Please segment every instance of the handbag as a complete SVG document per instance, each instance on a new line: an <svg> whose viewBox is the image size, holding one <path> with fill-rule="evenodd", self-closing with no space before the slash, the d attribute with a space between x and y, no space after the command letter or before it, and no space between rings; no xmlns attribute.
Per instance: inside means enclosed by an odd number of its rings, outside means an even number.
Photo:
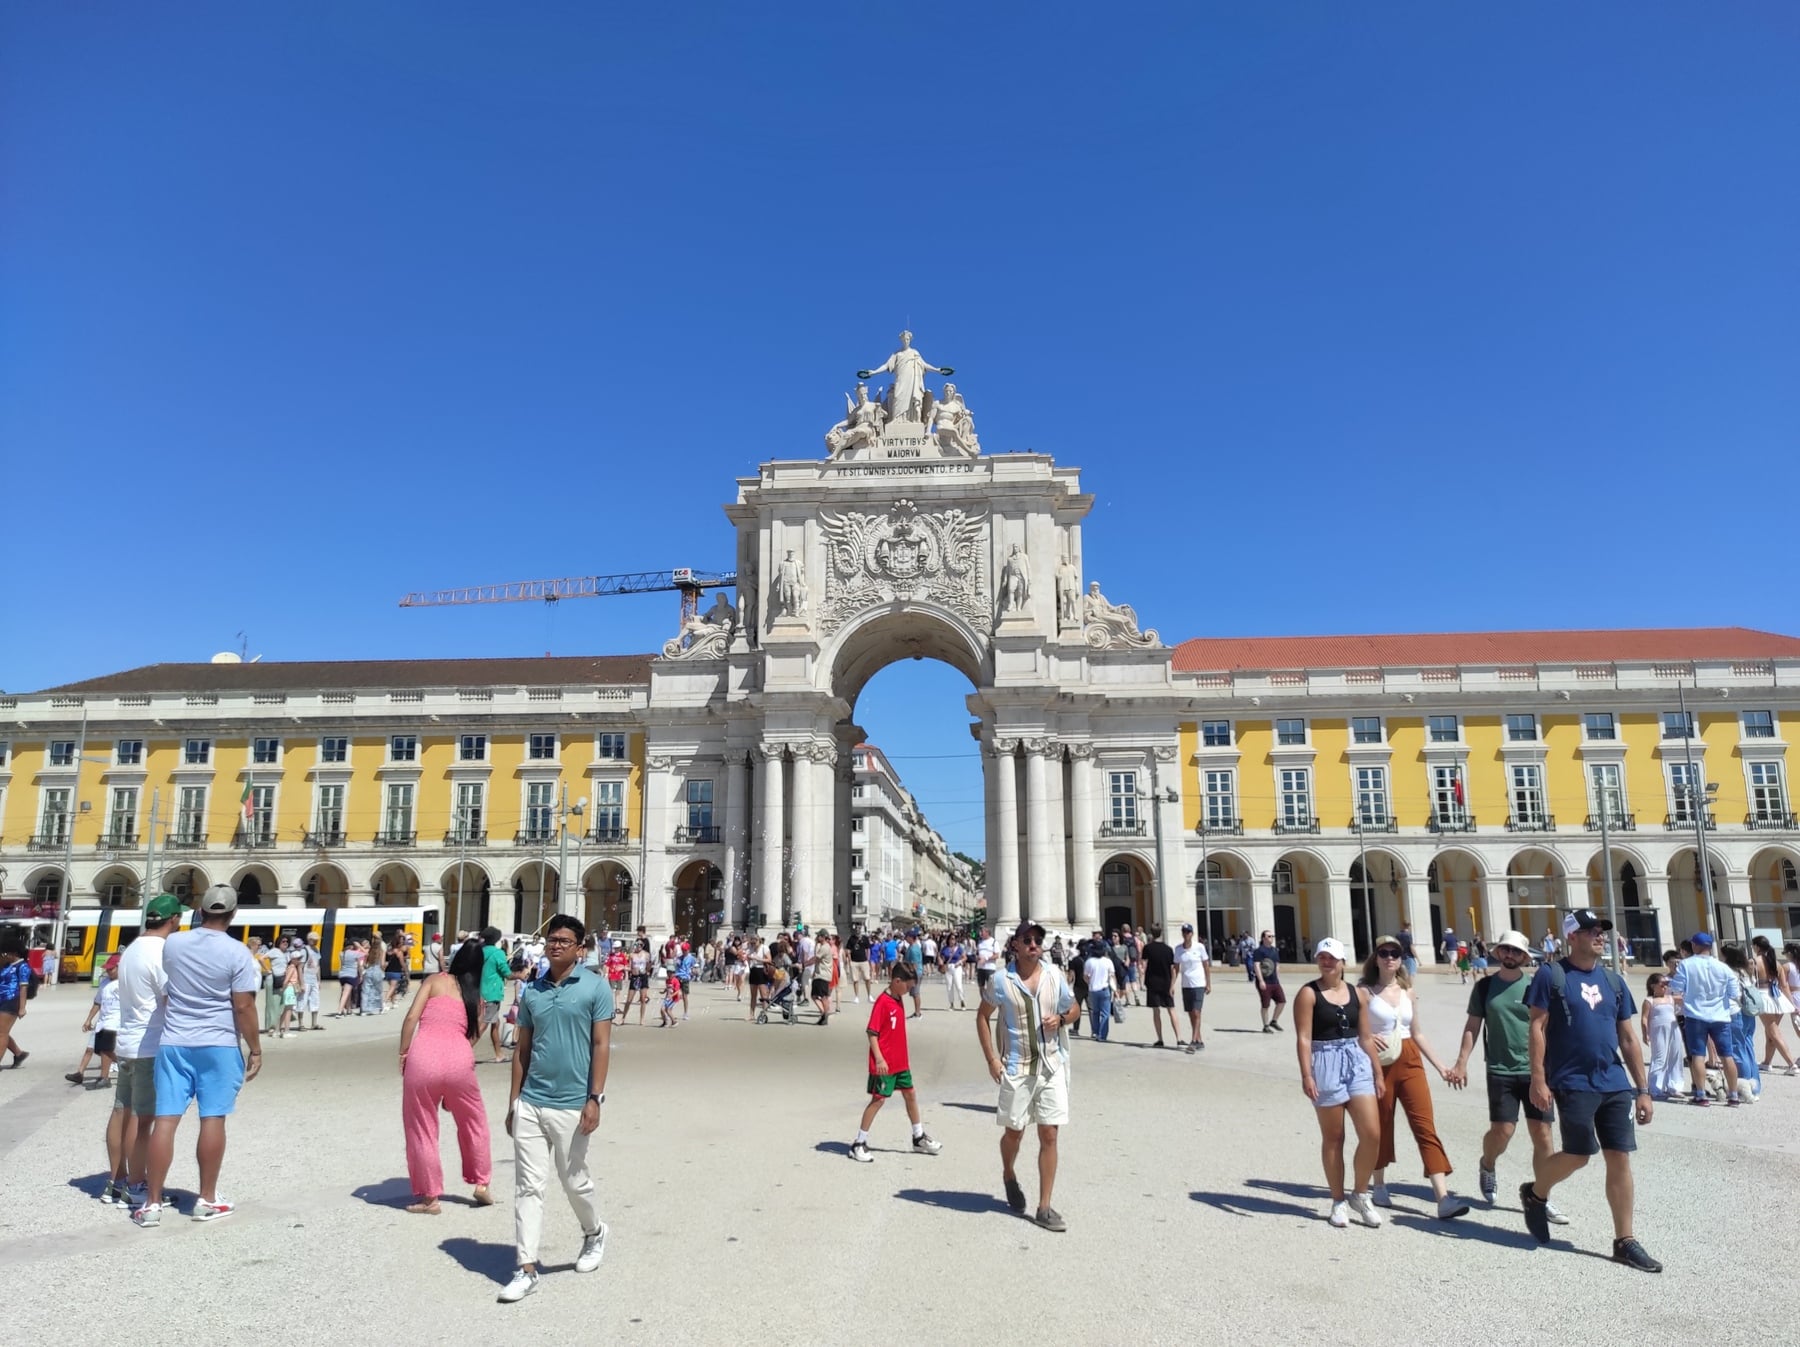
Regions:
<svg viewBox="0 0 1800 1347"><path fill-rule="evenodd" d="M1125 1019L1125 1008L1121 1000L1116 997L1111 1003L1111 1018L1114 1023L1123 1023Z"/></svg>
<svg viewBox="0 0 1800 1347"><path fill-rule="evenodd" d="M1394 1065L1398 1061L1401 1054L1403 1040L1399 1037L1397 1027L1395 1033L1390 1037L1384 1040L1384 1045L1378 1050L1377 1057L1378 1062L1385 1067Z"/></svg>

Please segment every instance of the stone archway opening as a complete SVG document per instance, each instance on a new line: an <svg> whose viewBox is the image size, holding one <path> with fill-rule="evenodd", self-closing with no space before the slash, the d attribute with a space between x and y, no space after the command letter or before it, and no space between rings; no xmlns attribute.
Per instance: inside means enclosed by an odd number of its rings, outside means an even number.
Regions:
<svg viewBox="0 0 1800 1347"><path fill-rule="evenodd" d="M1666 877L1670 913L1676 940L1686 939L1696 931L1709 931L1721 940L1748 940L1752 915L1748 906L1735 901L1724 866L1716 853L1709 853L1709 866L1714 910L1710 920L1706 914L1704 887L1697 848L1689 847L1677 852L1668 863Z"/></svg>
<svg viewBox="0 0 1800 1347"><path fill-rule="evenodd" d="M268 866L260 864L245 865L234 875L230 882L237 893L240 908L274 905L279 904L279 883L274 873Z"/></svg>
<svg viewBox="0 0 1800 1347"><path fill-rule="evenodd" d="M1613 844L1612 849L1612 898L1616 902L1619 933L1627 940L1633 960L1655 967L1666 942L1650 881L1650 872L1642 856L1632 848ZM1605 915L1608 910L1607 872L1604 853L1597 851L1588 861L1585 871L1587 906Z"/></svg>
<svg viewBox="0 0 1800 1347"><path fill-rule="evenodd" d="M375 905L408 907L420 905L420 881L417 872L407 863L396 861L390 861L377 868L371 878L371 895Z"/></svg>
<svg viewBox="0 0 1800 1347"><path fill-rule="evenodd" d="M444 926L453 932L477 933L490 924L490 913L492 901L492 883L485 868L480 862L461 862L445 870L440 879L440 890L443 896Z"/></svg>
<svg viewBox="0 0 1800 1347"><path fill-rule="evenodd" d="M634 881L628 868L621 862L609 859L590 864L582 877L582 911L584 923L590 934L633 932L634 925Z"/></svg>
<svg viewBox="0 0 1800 1347"><path fill-rule="evenodd" d="M1472 852L1449 846L1438 851L1428 866L1426 877L1429 919L1423 928L1415 921L1414 950L1421 963L1435 963L1442 948L1446 928L1462 931L1483 929L1481 915L1486 909L1484 898L1486 872L1481 862ZM1429 949L1422 936L1429 929Z"/></svg>
<svg viewBox="0 0 1800 1347"><path fill-rule="evenodd" d="M1309 962L1315 942L1332 932L1328 871L1323 860L1309 852L1295 850L1284 853L1270 869L1276 943L1284 962Z"/></svg>
<svg viewBox="0 0 1800 1347"><path fill-rule="evenodd" d="M140 881L135 871L128 866L115 865L108 867L97 875L94 882L94 889L101 906L119 908L137 908L143 904Z"/></svg>
<svg viewBox="0 0 1800 1347"><path fill-rule="evenodd" d="M1351 862L1349 870L1353 948L1354 957L1360 961L1367 960L1373 952L1373 942L1377 937L1396 935L1408 911L1408 881L1404 864L1398 855L1383 848L1368 847L1363 856Z"/></svg>
<svg viewBox="0 0 1800 1347"><path fill-rule="evenodd" d="M1099 916L1101 929L1109 935L1127 924L1139 929L1155 921L1153 872L1144 858L1131 853L1116 853L1102 862L1099 875Z"/></svg>
<svg viewBox="0 0 1800 1347"><path fill-rule="evenodd" d="M512 932L528 935L539 933L547 923L559 910L560 878L555 866L543 861L533 860L520 865L515 871L510 882L512 893Z"/></svg>
<svg viewBox="0 0 1800 1347"><path fill-rule="evenodd" d="M1560 858L1543 848L1529 847L1513 854L1507 864L1508 910L1512 926L1540 947L1546 934L1553 934L1560 943L1562 914L1570 906L1567 873ZM1465 928L1472 934L1483 928L1476 924Z"/></svg>
<svg viewBox="0 0 1800 1347"><path fill-rule="evenodd" d="M1785 940L1800 939L1800 853L1788 845L1764 848L1753 856L1748 867L1750 900L1753 924L1760 929L1781 929Z"/></svg>
<svg viewBox="0 0 1800 1347"><path fill-rule="evenodd" d="M300 887L304 907L317 909L346 907L350 905L350 885L348 877L343 868L332 862L321 862L313 865L302 876Z"/></svg>
<svg viewBox="0 0 1800 1347"><path fill-rule="evenodd" d="M1248 862L1242 856L1226 851L1213 851L1194 872L1195 925L1215 957L1249 930L1254 921L1251 872ZM1179 925L1173 932L1165 931L1165 939L1172 943L1179 942Z"/></svg>
<svg viewBox="0 0 1800 1347"><path fill-rule="evenodd" d="M185 863L165 869L161 874L159 891L171 894L190 908L211 883L209 872L199 866Z"/></svg>
<svg viewBox="0 0 1800 1347"><path fill-rule="evenodd" d="M718 934L724 918L723 872L707 860L693 860L677 873L675 884L674 931L696 949Z"/></svg>

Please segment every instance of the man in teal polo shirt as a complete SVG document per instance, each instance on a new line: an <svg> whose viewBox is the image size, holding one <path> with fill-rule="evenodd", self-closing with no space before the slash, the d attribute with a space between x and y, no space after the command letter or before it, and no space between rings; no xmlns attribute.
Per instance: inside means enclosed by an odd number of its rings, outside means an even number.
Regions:
<svg viewBox="0 0 1800 1347"><path fill-rule="evenodd" d="M507 981L513 976L509 958L501 944L502 934L498 928L490 926L482 930L483 954L480 996L482 1001L478 1028L488 1029L494 1062L503 1062L500 1034L501 1009Z"/></svg>
<svg viewBox="0 0 1800 1347"><path fill-rule="evenodd" d="M602 1261L608 1227L601 1221L587 1163L588 1141L598 1126L605 1095L614 1002L607 979L579 966L585 926L573 916L557 915L548 922L543 943L549 972L521 985L506 1129L515 1147L515 1236L520 1266L497 1298L504 1303L517 1302L538 1289L537 1259L542 1227L543 1196L553 1164L584 1233L574 1268L578 1272L594 1272Z"/></svg>

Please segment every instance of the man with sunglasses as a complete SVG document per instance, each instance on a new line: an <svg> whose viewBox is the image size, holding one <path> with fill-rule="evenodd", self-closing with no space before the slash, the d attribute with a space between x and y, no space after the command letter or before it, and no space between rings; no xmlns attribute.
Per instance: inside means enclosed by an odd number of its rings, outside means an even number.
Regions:
<svg viewBox="0 0 1800 1347"><path fill-rule="evenodd" d="M1529 938L1514 929L1501 934L1492 947L1500 969L1472 987L1459 1055L1444 1079L1457 1090L1467 1085L1467 1066L1478 1036L1485 1031L1486 1080L1490 1126L1485 1135L1478 1173L1481 1195L1491 1207L1497 1200L1496 1163L1513 1138L1521 1109L1524 1113L1534 1158L1551 1155L1554 1107L1540 1109L1530 1096L1531 1070L1529 1044L1530 1012L1525 1001L1530 963ZM1544 1215L1551 1224L1566 1224L1568 1219L1546 1200Z"/></svg>

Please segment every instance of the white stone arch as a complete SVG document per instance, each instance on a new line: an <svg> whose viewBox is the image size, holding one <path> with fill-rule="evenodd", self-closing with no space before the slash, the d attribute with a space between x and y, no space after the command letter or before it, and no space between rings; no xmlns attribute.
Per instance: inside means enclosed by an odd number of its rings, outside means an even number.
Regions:
<svg viewBox="0 0 1800 1347"><path fill-rule="evenodd" d="M638 879L630 863L622 857L604 856L585 863L581 875L581 900L578 910L589 931L593 933L631 931L637 923L634 916Z"/></svg>
<svg viewBox="0 0 1800 1347"><path fill-rule="evenodd" d="M278 905L281 891L278 876L270 865L261 861L248 861L238 865L227 881L239 894L240 906L266 907ZM254 896L255 902L248 901L248 896Z"/></svg>
<svg viewBox="0 0 1800 1347"><path fill-rule="evenodd" d="M314 908L333 908L351 905L351 879L342 865L331 861L319 861L307 866L300 874L296 887L303 906Z"/></svg>
<svg viewBox="0 0 1800 1347"><path fill-rule="evenodd" d="M141 874L137 867L125 862L110 862L100 867L93 877L91 888L95 900L102 906L139 907L143 902ZM114 885L123 886L119 901L111 901Z"/></svg>
<svg viewBox="0 0 1800 1347"><path fill-rule="evenodd" d="M1255 892L1258 876L1248 856L1234 847L1209 848L1205 863L1190 850L1189 855L1194 863L1189 879L1189 898L1197 918L1196 925L1211 949L1232 935L1244 933L1255 921ZM1189 919L1179 904L1171 903L1170 910L1174 933L1165 932L1165 938L1174 943L1181 922ZM1201 874L1203 863L1216 867L1212 881L1202 891ZM1210 931L1205 917L1209 908L1211 914Z"/></svg>
<svg viewBox="0 0 1800 1347"><path fill-rule="evenodd" d="M992 684L992 658L987 640L964 620L937 605L899 599L859 613L822 644L815 672L818 690L832 693L853 707L867 683L886 666L904 659L931 658L956 668L978 689Z"/></svg>
<svg viewBox="0 0 1800 1347"><path fill-rule="evenodd" d="M1126 847L1110 847L1102 853L1097 872L1099 891L1097 903L1099 924L1103 930L1110 930L1127 920L1136 928L1156 920L1154 901L1155 857L1142 848ZM1127 875L1129 879L1129 892L1126 888Z"/></svg>
<svg viewBox="0 0 1800 1347"><path fill-rule="evenodd" d="M1373 951L1373 941L1380 936L1397 934L1402 922L1409 919L1413 880L1404 855L1396 849L1383 845L1367 845L1349 860L1346 870L1350 885L1353 955L1359 960L1367 958ZM1364 858L1368 860L1367 873L1360 873Z"/></svg>
<svg viewBox="0 0 1800 1347"><path fill-rule="evenodd" d="M369 880L372 902L382 906L421 906L422 883L418 870L408 861L390 858L374 868Z"/></svg>
<svg viewBox="0 0 1800 1347"><path fill-rule="evenodd" d="M1800 850L1788 843L1772 843L1758 849L1747 863L1747 883L1755 927L1783 929L1785 939L1800 938Z"/></svg>
<svg viewBox="0 0 1800 1347"><path fill-rule="evenodd" d="M490 914L494 896L492 879L484 863L478 859L444 864L440 871L438 885L443 903L443 924L447 931L446 940L454 940L456 932L479 931L491 923Z"/></svg>

